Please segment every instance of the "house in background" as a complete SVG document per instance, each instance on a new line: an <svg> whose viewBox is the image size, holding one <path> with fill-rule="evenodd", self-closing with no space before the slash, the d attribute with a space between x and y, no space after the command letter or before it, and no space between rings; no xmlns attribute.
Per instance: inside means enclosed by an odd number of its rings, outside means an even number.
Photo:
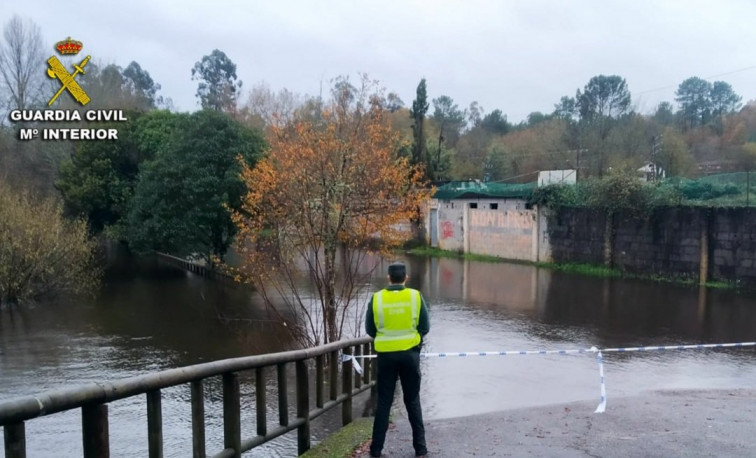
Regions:
<svg viewBox="0 0 756 458"><path fill-rule="evenodd" d="M651 182L659 180L665 178L666 174L664 170L657 164L653 162L648 162L642 167L637 170L639 176L642 181Z"/></svg>
<svg viewBox="0 0 756 458"><path fill-rule="evenodd" d="M577 171L574 169L567 169L563 170L556 170L540 171L538 174L538 180L537 182L539 187L554 184L575 184L577 179Z"/></svg>
<svg viewBox="0 0 756 458"><path fill-rule="evenodd" d="M538 209L531 206L529 200L538 183L515 184L485 183L476 180L467 182L452 182L439 187L430 202L427 225L430 245L446 250L495 256L507 259L533 261L545 260L547 253L543 251L545 238L545 219L539 215Z"/></svg>

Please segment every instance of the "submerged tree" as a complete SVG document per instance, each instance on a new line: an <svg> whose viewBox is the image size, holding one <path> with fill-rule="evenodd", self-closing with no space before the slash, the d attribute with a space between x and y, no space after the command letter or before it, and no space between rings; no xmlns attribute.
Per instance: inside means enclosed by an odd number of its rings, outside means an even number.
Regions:
<svg viewBox="0 0 756 458"><path fill-rule="evenodd" d="M243 178L248 188L241 210L233 215L239 231L237 246L245 259L241 270L253 282L272 310L284 320L300 343L310 345L336 341L353 325L359 323L362 317L354 305L367 299L361 296L371 270L364 261L369 247L372 252L385 253L411 236L400 227L415 216L421 204L429 199L429 190L422 187L422 169L409 165L407 158L398 158L399 136L391 128L385 108L370 102L376 95L376 85L363 78L361 87L343 84L334 87L333 98L317 120L296 120L271 129L270 156L253 167L244 166ZM305 291L301 280L310 278L314 292ZM283 309L275 306L274 296L280 296L287 306Z"/></svg>
<svg viewBox="0 0 756 458"><path fill-rule="evenodd" d="M35 198L26 192L21 192L0 181L0 268L0 303L11 303L22 302L66 292L87 292L97 284L98 272L94 265L95 242L89 237L87 224L82 220L69 221L63 217L61 205L52 198L41 200Z"/></svg>
<svg viewBox="0 0 756 458"><path fill-rule="evenodd" d="M144 151L156 148L155 157L141 168L129 210L126 232L131 248L137 251L162 251L181 256L194 255L210 261L216 258L222 259L230 245L235 232L235 226L231 218L231 212L239 209L245 190L240 177L241 163L252 166L264 150L264 141L258 132L245 128L225 114L203 109L188 116L172 114L154 118L151 123L143 125L138 140Z"/></svg>

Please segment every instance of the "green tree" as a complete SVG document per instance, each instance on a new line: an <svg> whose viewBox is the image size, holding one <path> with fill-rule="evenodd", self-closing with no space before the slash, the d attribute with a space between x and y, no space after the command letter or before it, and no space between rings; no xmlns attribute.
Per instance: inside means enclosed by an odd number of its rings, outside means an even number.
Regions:
<svg viewBox="0 0 756 458"><path fill-rule="evenodd" d="M167 110L153 110L135 119L135 127L133 131L134 141L136 145L138 157L136 163L141 164L146 161L151 161L162 151L168 148L170 143L177 140L183 133L181 129L186 125L189 115L181 113L174 113Z"/></svg>
<svg viewBox="0 0 756 458"><path fill-rule="evenodd" d="M734 112L739 108L742 98L734 92L730 84L722 81L716 81L711 85L710 96L712 113L716 116L720 116Z"/></svg>
<svg viewBox="0 0 756 458"><path fill-rule="evenodd" d="M495 109L483 117L480 123L480 127L490 133L501 135L505 135L510 131L511 127L507 120L507 116L499 109Z"/></svg>
<svg viewBox="0 0 756 458"><path fill-rule="evenodd" d="M103 66L91 62L85 67L86 73L80 77L82 85L92 99L85 109L104 109L113 108L144 112L166 103L162 97L157 94L161 86L153 80L148 71L144 69L136 62L132 61L125 70L119 66L114 64ZM70 98L61 98L59 103L62 108L79 109L82 107Z"/></svg>
<svg viewBox="0 0 756 458"><path fill-rule="evenodd" d="M608 139L612 129L616 126L618 119L630 111L631 95L624 79L616 75L598 75L589 80L582 92L578 89L575 96L576 108L580 116L577 128L578 142L577 148L587 147L592 153L589 163L592 173L600 177L606 172L610 153Z"/></svg>
<svg viewBox="0 0 756 458"><path fill-rule="evenodd" d="M481 122L484 115L484 108L476 101L471 102L467 111L467 118L470 128L473 128L479 126Z"/></svg>
<svg viewBox="0 0 756 458"><path fill-rule="evenodd" d="M680 176L689 176L694 169L695 163L689 147L680 133L675 129L671 127L667 127L664 131L661 142L657 163L665 172L667 177Z"/></svg>
<svg viewBox="0 0 756 458"><path fill-rule="evenodd" d="M527 116L527 124L529 127L533 127L538 124L550 120L551 116L542 113L538 111L532 112Z"/></svg>
<svg viewBox="0 0 756 458"><path fill-rule="evenodd" d="M392 113L397 111L405 106L404 102L399 96L396 92L389 92L385 99L385 109Z"/></svg>
<svg viewBox="0 0 756 458"><path fill-rule="evenodd" d="M457 144L462 130L466 123L466 113L455 104L452 98L445 95L443 95L432 100L434 107L434 112L431 117L435 123L438 129L438 141L436 145L434 159L429 159L429 172L433 179L439 180L441 172L441 150L444 145L448 145L451 149Z"/></svg>
<svg viewBox="0 0 756 458"><path fill-rule="evenodd" d="M698 77L692 77L683 81L678 87L676 91L676 100L680 105L680 114L684 129L693 128L704 125L708 122L711 111L711 102L710 98L711 84L707 81Z"/></svg>
<svg viewBox="0 0 756 458"><path fill-rule="evenodd" d="M133 112L127 113L128 123L104 124L100 127L119 128L119 140L104 142L77 142L73 155L61 164L56 186L63 197L68 212L80 216L86 217L92 229L98 232L107 228L109 235L119 239L123 237L123 220L129 212L140 168L145 162L151 160L172 141L182 133L179 129L188 116L161 110L155 110L143 115Z"/></svg>
<svg viewBox="0 0 756 458"><path fill-rule="evenodd" d="M224 114L209 110L202 110L189 116L154 159L145 165L140 173L128 219L128 241L136 251L158 250L181 256L196 255L211 261L214 256L223 259L236 229L230 217L232 211L239 210L244 189L240 176L242 164L253 165L262 154L264 141L259 133L246 128Z"/></svg>
<svg viewBox="0 0 756 458"><path fill-rule="evenodd" d="M78 142L71 158L63 161L55 184L63 197L68 211L73 214L85 217L94 231L98 232L109 226L116 224L127 213L137 176L139 163L139 155L134 139L134 113L129 123L118 123L119 140L102 142ZM101 127L116 127L113 123Z"/></svg>
<svg viewBox="0 0 756 458"><path fill-rule="evenodd" d="M416 92L416 96L409 113L413 123L412 127L413 131L413 142L411 163L414 165L420 164L424 165L427 164L425 130L425 116L429 107L427 100L427 91L425 78L423 78L418 85Z"/></svg>
<svg viewBox="0 0 756 458"><path fill-rule="evenodd" d="M711 85L710 95L712 114L712 121L717 132L721 135L724 131L724 124L723 120L725 115L730 114L737 110L740 106L742 98L733 91L732 87L728 83L721 81L716 81Z"/></svg>
<svg viewBox="0 0 756 458"><path fill-rule="evenodd" d="M567 120L574 120L577 116L579 112L578 105L576 99L568 96L563 96L559 103L555 104L555 109L553 113L554 117Z"/></svg>
<svg viewBox="0 0 756 458"><path fill-rule="evenodd" d="M198 80L198 88L196 94L202 108L229 113L235 113L238 95L241 91L242 81L237 79L236 64L222 51L215 49L211 54L205 56L195 64L191 71L192 80Z"/></svg>
<svg viewBox="0 0 756 458"><path fill-rule="evenodd" d="M627 87L625 79L615 75L607 76L603 75L599 75L591 78L584 88L583 92L578 90L575 98L581 119L593 121L600 121L610 118L617 118L627 113L630 109L631 95Z"/></svg>
<svg viewBox="0 0 756 458"><path fill-rule="evenodd" d="M439 136L440 142L445 142L453 147L458 140L460 135L466 124L466 112L460 109L450 96L442 95L432 100L434 111L431 117L439 127Z"/></svg>
<svg viewBox="0 0 756 458"><path fill-rule="evenodd" d="M124 83L132 96L139 100L141 105L153 108L163 104L163 97L158 95L161 85L155 82L147 71L140 66L137 62L133 61L123 70Z"/></svg>
<svg viewBox="0 0 756 458"><path fill-rule="evenodd" d="M663 126L671 126L675 124L675 119L674 108L671 103L666 101L660 103L657 107L653 115L653 120L657 123Z"/></svg>
<svg viewBox="0 0 756 458"><path fill-rule="evenodd" d="M80 220L70 221L63 218L61 205L52 198L40 199L0 182L0 268L0 303L17 303L66 292L80 293L90 291L97 283L98 273L94 265L95 242L89 238L86 222Z"/></svg>

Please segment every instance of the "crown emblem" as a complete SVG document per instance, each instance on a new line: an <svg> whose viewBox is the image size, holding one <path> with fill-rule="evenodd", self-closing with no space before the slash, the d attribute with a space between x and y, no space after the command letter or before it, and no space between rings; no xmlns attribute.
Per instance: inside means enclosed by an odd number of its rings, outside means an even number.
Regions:
<svg viewBox="0 0 756 458"><path fill-rule="evenodd" d="M67 39L56 43L55 47L58 52L62 55L74 55L78 54L81 50L83 46L82 42L72 40L69 36Z"/></svg>

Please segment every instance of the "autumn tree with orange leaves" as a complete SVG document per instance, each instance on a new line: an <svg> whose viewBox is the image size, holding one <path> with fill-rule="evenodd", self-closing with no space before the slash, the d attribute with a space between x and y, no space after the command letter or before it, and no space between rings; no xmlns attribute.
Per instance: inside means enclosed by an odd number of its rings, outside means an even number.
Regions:
<svg viewBox="0 0 756 458"><path fill-rule="evenodd" d="M400 136L391 128L378 85L363 76L360 87L353 87L346 78L337 79L332 90L332 100L314 113L310 110L288 122L270 128L270 155L253 168L245 167L242 177L248 189L242 208L234 217L238 228L237 249L243 255L244 263L240 270L257 288L269 307L290 329L301 344L316 345L339 340L347 331L359 332L371 270L365 261L372 254L385 255L412 236L406 225L430 197L430 191L423 181L423 170L409 165L408 159L396 156L401 146Z"/></svg>

